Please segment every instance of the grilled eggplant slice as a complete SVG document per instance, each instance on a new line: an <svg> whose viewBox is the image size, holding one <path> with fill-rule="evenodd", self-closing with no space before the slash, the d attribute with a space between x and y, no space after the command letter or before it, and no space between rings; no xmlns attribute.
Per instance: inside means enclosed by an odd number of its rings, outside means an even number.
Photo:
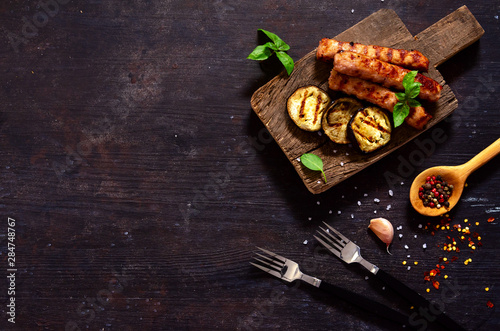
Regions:
<svg viewBox="0 0 500 331"><path fill-rule="evenodd" d="M350 138L361 151L365 153L369 153L379 149L387 144L391 138L392 126L389 118L384 110L375 106L369 106L358 110L352 117L348 127L348 132Z"/></svg>
<svg viewBox="0 0 500 331"><path fill-rule="evenodd" d="M347 133L347 127L353 115L358 109L362 108L362 105L360 101L356 99L348 97L340 98L333 103L324 114L322 122L322 127L326 135L334 142L340 144L346 144L350 143Z"/></svg>
<svg viewBox="0 0 500 331"><path fill-rule="evenodd" d="M310 85L309 86L299 87L288 99L287 104L287 108L289 115L296 125L300 128L307 131L317 131L321 129L321 123L324 112L330 104L331 100L328 94L323 90L316 86Z"/></svg>

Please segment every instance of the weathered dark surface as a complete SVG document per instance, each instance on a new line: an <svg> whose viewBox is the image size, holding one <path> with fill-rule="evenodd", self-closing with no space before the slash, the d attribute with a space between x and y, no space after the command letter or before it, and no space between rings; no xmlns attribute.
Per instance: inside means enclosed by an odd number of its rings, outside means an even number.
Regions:
<svg viewBox="0 0 500 331"><path fill-rule="evenodd" d="M498 315L500 272L498 219L500 175L498 157L471 175L461 203L450 214L453 223L480 222L474 228L481 236L483 245L472 254L465 244L456 261L445 266L439 291L423 281L423 272L435 267L444 251L436 246L457 232L436 231L435 235L417 226L432 221L414 213L407 198L412 177L425 168L440 164L454 165L465 162L500 136L498 100L500 89L499 10L497 1L458 3L454 1L385 2L277 1L247 2L225 1L73 1L48 8L51 15L31 31L25 22L44 9L35 1L5 1L0 4L0 65L2 74L0 123L1 275L7 277L7 218L16 219L16 325L7 322L8 282L1 284L0 330L97 330L224 329L258 330L393 329L392 325L305 286L289 287L248 265L255 246L265 247L302 263L304 271L402 309L405 302L370 278L358 267L345 265L318 248L312 236L321 221L327 221L358 242L365 258L380 266L431 300L442 300L449 315L471 330L493 330L500 322ZM297 60L315 48L320 38L334 36L381 8L393 8L414 36L465 3L485 30L483 38L438 68L460 103L451 117L387 157L322 194L312 196L276 143L272 141L250 106L250 95L274 76L273 68L245 59L258 42L257 28L273 31L291 45L290 55ZM370 217L386 217L402 227L403 238L394 240L391 257L366 229ZM447 284L458 284L457 297L442 296ZM387 181L389 172L399 178ZM408 272L403 259L413 267ZM488 309L488 299L497 306ZM463 262L470 257L473 261L466 266Z"/></svg>

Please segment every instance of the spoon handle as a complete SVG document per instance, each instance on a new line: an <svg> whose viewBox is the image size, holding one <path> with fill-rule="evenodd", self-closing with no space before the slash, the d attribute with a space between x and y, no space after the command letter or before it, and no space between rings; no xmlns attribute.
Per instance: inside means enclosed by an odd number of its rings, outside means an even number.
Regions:
<svg viewBox="0 0 500 331"><path fill-rule="evenodd" d="M500 138L494 142L466 163L462 165L464 172L468 175L473 172L486 163L498 154L500 153Z"/></svg>

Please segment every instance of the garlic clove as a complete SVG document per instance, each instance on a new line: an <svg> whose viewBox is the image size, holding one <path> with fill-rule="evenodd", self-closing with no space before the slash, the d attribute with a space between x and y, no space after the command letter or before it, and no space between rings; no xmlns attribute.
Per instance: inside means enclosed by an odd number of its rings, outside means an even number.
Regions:
<svg viewBox="0 0 500 331"><path fill-rule="evenodd" d="M377 218L370 220L368 228L371 229L378 238L387 245L387 252L392 255L389 251L389 247L392 242L394 234L394 230L391 222L384 218Z"/></svg>

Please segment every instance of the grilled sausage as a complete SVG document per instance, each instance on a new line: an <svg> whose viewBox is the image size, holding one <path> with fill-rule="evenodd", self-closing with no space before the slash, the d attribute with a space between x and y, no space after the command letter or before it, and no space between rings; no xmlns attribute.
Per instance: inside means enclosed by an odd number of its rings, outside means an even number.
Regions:
<svg viewBox="0 0 500 331"><path fill-rule="evenodd" d="M411 71L402 67L390 63L367 57L363 55L347 51L335 54L334 59L334 69L343 74L357 77L381 84L389 88L394 88L400 90L405 90L402 83L404 76ZM419 73L414 80L421 83L419 98L435 102L439 100L441 94L442 86L434 80Z"/></svg>
<svg viewBox="0 0 500 331"><path fill-rule="evenodd" d="M350 76L339 73L334 68L331 72L329 79L329 88L336 91L341 91L347 94L356 96L358 98L367 101L392 112L394 107L398 100L394 92L391 91L387 88L360 78ZM405 119L405 122L409 125L417 129L422 129L425 125L432 117L431 115L427 113L423 107L411 107L409 114Z"/></svg>
<svg viewBox="0 0 500 331"><path fill-rule="evenodd" d="M429 66L429 59L420 52L415 50L410 51L379 46L371 45L366 45L350 42L343 42L332 39L324 38L319 42L316 55L318 60L329 62L333 62L334 55L342 51L349 51L367 56L372 58L376 58L382 61L388 62L408 68L423 71L427 71Z"/></svg>

